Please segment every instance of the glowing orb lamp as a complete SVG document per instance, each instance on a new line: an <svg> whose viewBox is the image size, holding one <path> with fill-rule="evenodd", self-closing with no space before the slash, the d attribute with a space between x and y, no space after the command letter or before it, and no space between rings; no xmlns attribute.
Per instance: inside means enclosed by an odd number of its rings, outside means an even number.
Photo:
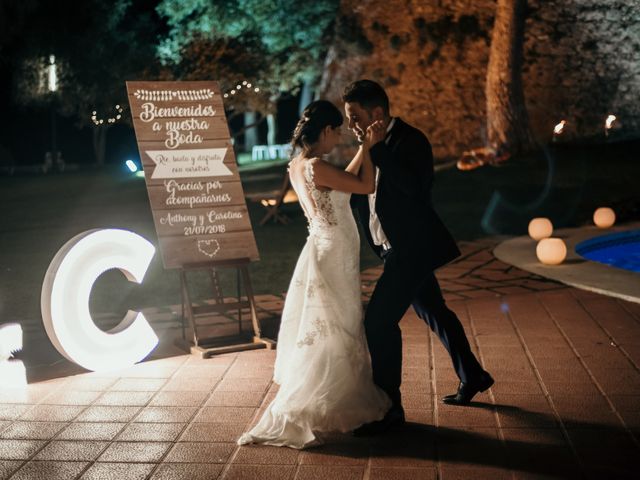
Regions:
<svg viewBox="0 0 640 480"><path fill-rule="evenodd" d="M536 254L540 262L547 265L559 265L565 260L567 253L567 249L563 240L559 238L544 238L538 242L536 249Z"/></svg>
<svg viewBox="0 0 640 480"><path fill-rule="evenodd" d="M158 338L144 316L140 312L129 311L118 325L108 332L98 329L89 312L89 299L94 283L101 274L108 270L118 268L130 281L141 282L156 250L151 243L133 232L115 229L98 229L84 232L69 240L56 254L47 271L43 284L41 296L41 307L45 329L52 343L63 356L85 368L94 371L116 370L129 367L142 360L157 346Z"/></svg>
<svg viewBox="0 0 640 480"><path fill-rule="evenodd" d="M539 217L531 220L528 226L528 232L530 237L535 240L538 241L544 238L547 238L551 236L553 232L553 226L551 222L548 218Z"/></svg>
<svg viewBox="0 0 640 480"><path fill-rule="evenodd" d="M594 224L600 228L609 228L614 225L616 218L615 212L610 208L606 207L602 207L595 210L593 217Z"/></svg>

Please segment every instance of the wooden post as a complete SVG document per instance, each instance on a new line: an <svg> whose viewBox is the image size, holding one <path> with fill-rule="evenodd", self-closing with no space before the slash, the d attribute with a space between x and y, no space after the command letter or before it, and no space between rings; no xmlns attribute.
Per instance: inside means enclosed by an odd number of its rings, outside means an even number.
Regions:
<svg viewBox="0 0 640 480"><path fill-rule="evenodd" d="M180 270L183 310L193 331L193 344L190 352L201 355L204 359L215 354L263 348L273 349L277 343L269 338L263 338L248 270L249 259L241 259L237 261L214 262L206 264L186 266ZM223 298L216 299L215 304L197 306L193 304L188 286L188 277L187 272L206 270L211 274L211 278L217 278L217 268L233 268L237 269L238 291L237 302L225 302ZM238 308L238 335L203 338L199 333L198 328L207 324L198 324L198 317L205 317L213 313L220 313L232 311ZM242 332L242 308L249 308L252 322L253 332L247 336ZM246 299L242 300L241 291L243 286ZM184 327L185 323L183 317L182 321L184 338Z"/></svg>

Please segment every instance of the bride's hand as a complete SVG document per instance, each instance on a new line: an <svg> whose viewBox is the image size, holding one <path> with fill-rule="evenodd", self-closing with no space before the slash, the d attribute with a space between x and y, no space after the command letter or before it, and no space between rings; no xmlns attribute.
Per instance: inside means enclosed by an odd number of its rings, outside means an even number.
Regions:
<svg viewBox="0 0 640 480"><path fill-rule="evenodd" d="M382 121L379 120L372 123L366 130L364 142L363 146L370 148L379 142L384 140L385 134L384 126Z"/></svg>

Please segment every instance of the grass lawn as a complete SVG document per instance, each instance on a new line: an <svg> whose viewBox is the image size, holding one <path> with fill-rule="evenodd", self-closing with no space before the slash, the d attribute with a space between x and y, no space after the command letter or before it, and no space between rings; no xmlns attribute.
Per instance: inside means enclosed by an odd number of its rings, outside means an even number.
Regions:
<svg viewBox="0 0 640 480"><path fill-rule="evenodd" d="M470 173L451 169L438 172L434 188L434 204L458 240L469 240L488 234L523 234L530 217L542 215L550 217L556 227L586 223L597 206L612 205L621 213L621 220L630 220L640 196L640 142L584 147L570 146L550 148L543 154L513 160L501 167L485 167ZM0 233L0 322L40 322L40 290L47 267L58 249L73 236L88 229L113 227L129 229L157 243L144 181L114 167L101 170L86 170L54 175L0 177L0 204L3 208ZM286 226L272 224L257 226L264 209L253 202L249 207L261 260L250 267L255 293L281 293L286 291L295 262L307 235L306 222L297 204L286 206L293 222ZM128 308L178 304L180 300L178 271L163 269L160 255L156 254L143 285L130 285L119 272L108 272L99 279L91 300L92 311L124 314ZM273 173L283 169L283 165L276 165L267 170L249 170L242 173L247 191L279 185L281 180ZM361 261L363 269L376 264L378 260L363 242ZM204 278L195 280L199 297L207 297L207 284ZM230 286L232 278L226 274L225 285Z"/></svg>

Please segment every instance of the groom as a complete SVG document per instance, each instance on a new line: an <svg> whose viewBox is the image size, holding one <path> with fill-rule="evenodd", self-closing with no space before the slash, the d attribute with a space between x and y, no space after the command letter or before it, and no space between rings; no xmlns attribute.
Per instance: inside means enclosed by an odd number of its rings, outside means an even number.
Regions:
<svg viewBox="0 0 640 480"><path fill-rule="evenodd" d="M433 178L433 159L430 145L424 133L395 117L390 117L388 96L380 85L370 80L358 80L345 88L342 98L349 128L361 143L369 125L378 120L382 121L387 133L385 139L372 146L370 152L372 162L377 168L375 193L365 196L353 196L352 204L357 209L368 240L374 250L384 261L384 270L378 281L365 314L365 327L372 363L374 382L388 394L393 404L383 420L359 427L355 434L366 435L379 433L405 421L400 391L402 364L402 341L399 323L410 305L438 336L449 353L460 382L457 393L443 397L444 404L467 405L476 394L489 388L494 382L491 376L482 368L472 352L463 328L455 313L448 309L433 271L461 255L454 240L434 210L431 197L431 189Z"/></svg>

